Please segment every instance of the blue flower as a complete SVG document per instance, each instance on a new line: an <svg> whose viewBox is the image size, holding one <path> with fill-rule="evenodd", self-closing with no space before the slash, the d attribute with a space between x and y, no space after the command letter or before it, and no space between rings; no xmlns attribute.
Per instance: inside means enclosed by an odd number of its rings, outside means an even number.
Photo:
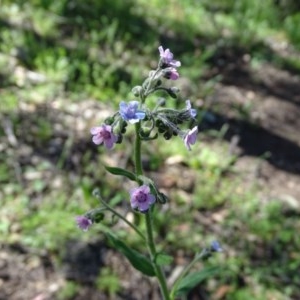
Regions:
<svg viewBox="0 0 300 300"><path fill-rule="evenodd" d="M126 102L122 101L119 106L120 108L119 112L122 118L132 124L136 123L145 118L146 114L144 111L138 109L139 102L137 101L131 101L127 104Z"/></svg>
<svg viewBox="0 0 300 300"><path fill-rule="evenodd" d="M192 108L190 101L191 100L186 100L186 108L192 118L195 118L197 114L197 110Z"/></svg>
<svg viewBox="0 0 300 300"><path fill-rule="evenodd" d="M218 241L213 241L211 244L211 251L214 252L222 252L223 250L221 246Z"/></svg>

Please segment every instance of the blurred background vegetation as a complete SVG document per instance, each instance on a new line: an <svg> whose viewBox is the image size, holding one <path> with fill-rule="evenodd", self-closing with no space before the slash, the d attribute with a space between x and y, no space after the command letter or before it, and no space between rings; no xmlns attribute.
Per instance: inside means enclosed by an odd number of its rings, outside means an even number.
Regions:
<svg viewBox="0 0 300 300"><path fill-rule="evenodd" d="M258 126L251 118L252 104L240 102L226 111L213 98L215 86L227 79L221 71L229 66L246 64L249 71L257 70L266 63L297 76L300 70L300 2L295 0L181 0L125 0L51 1L47 0L15 1L1 0L0 5L0 160L0 233L1 251L36 258L38 267L60 275L60 281L52 274L44 279L57 284L56 289L48 291L53 299L107 299L94 296L105 294L112 299L140 299L129 297L119 275L114 266L100 261L96 270L76 269L75 264L82 266L80 259L70 259L72 252L81 242L97 251L110 248L105 241L104 232L110 228L111 219L83 234L75 226L73 217L99 205L92 195L93 187L100 187L102 194L122 211L130 215L124 181L105 174L102 164L132 166L128 145L131 140L130 131L126 141L110 153L92 145L89 128L99 123L112 112L116 110L121 99L132 100L131 88L142 80L157 63L159 45L169 48L182 63L179 83L184 99L189 97L199 111L199 122L203 130L192 153L187 153L180 141L172 140L167 148L162 139L150 144L145 151L145 164L147 171L155 177L172 199L169 206L159 209L156 222L158 238L166 249L176 257L174 265L191 260L193 253L213 239L218 239L224 247L225 253L211 259L207 264L219 264L223 269L217 277L202 284L193 291L193 299L299 299L300 238L298 234L300 227L299 212L283 213L281 201L262 198L255 178L248 184L235 166L239 158L231 149L234 140L225 139L229 128L223 116L233 111L238 122ZM30 288L23 281L11 280L12 291L4 290L3 299L19 299L16 290L28 290L28 300L40 291L35 287ZM139 247L137 239L126 234L127 229L117 224L118 233L134 246ZM256 162L257 166L268 157L268 153L259 153ZM1 285L10 285L10 278L1 278ZM40 263L46 256L51 267ZM235 76L238 83L240 76L238 72ZM120 257L118 264L124 263Z"/></svg>

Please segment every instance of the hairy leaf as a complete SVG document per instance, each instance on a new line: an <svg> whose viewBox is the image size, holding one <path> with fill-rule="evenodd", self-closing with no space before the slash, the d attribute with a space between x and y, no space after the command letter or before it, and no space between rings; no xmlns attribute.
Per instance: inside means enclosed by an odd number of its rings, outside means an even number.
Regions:
<svg viewBox="0 0 300 300"><path fill-rule="evenodd" d="M115 248L121 252L130 262L134 268L138 270L144 274L148 276L155 276L155 271L149 259L137 251L127 246L124 242L112 235L108 233L107 234L107 235Z"/></svg>
<svg viewBox="0 0 300 300"><path fill-rule="evenodd" d="M176 297L177 296L181 296L186 294L198 284L204 280L212 276L216 273L219 272L220 267L211 267L209 268L203 269L203 270L191 273L184 277L182 279L179 283L175 292Z"/></svg>
<svg viewBox="0 0 300 300"><path fill-rule="evenodd" d="M134 181L136 180L136 178L135 174L124 169L116 167L113 167L105 166L105 169L110 173L114 175L118 175L126 177L131 180Z"/></svg>

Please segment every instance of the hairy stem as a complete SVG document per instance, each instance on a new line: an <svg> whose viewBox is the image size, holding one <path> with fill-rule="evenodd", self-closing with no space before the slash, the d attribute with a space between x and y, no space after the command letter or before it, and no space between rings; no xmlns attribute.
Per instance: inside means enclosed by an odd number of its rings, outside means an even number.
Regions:
<svg viewBox="0 0 300 300"><path fill-rule="evenodd" d="M150 208L146 214L145 212L145 219L147 235L147 244L151 259L153 266L155 270L157 279L158 279L162 295L164 300L168 300L170 299L168 290L165 276L160 266L155 261L157 253L156 250L153 234L152 212ZM135 159L135 168L137 177L143 175L143 171L141 157L141 140L139 135L140 127L140 123L136 123L135 126L136 134L135 147L135 151L134 155Z"/></svg>
<svg viewBox="0 0 300 300"><path fill-rule="evenodd" d="M110 206L101 198L100 199L101 203L106 207L106 209L110 211L120 219L122 220L134 230L135 230L143 240L147 240L146 239L144 235L134 224L130 222L124 217L120 214L114 209Z"/></svg>
<svg viewBox="0 0 300 300"><path fill-rule="evenodd" d="M142 232L132 223L130 222L123 216L119 213L105 201L103 199L100 193L100 191L99 189L95 189L93 192L93 196L94 196L102 203L105 208L106 209L100 208L99 211L107 210L111 212L128 225L134 230L135 230L140 237L144 240L146 240L146 238Z"/></svg>

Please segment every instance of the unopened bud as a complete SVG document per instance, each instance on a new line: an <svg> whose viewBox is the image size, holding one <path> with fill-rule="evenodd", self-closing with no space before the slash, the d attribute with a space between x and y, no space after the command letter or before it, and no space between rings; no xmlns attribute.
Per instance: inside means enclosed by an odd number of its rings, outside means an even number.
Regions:
<svg viewBox="0 0 300 300"><path fill-rule="evenodd" d="M142 87L140 86L136 86L132 88L132 93L133 93L135 97L139 97L142 90Z"/></svg>
<svg viewBox="0 0 300 300"><path fill-rule="evenodd" d="M177 87L171 87L170 90L171 92L176 93L176 94L180 92L180 89Z"/></svg>
<svg viewBox="0 0 300 300"><path fill-rule="evenodd" d="M121 144L123 140L123 135L122 134L118 134L116 144Z"/></svg>
<svg viewBox="0 0 300 300"><path fill-rule="evenodd" d="M94 214L93 217L93 222L98 223L99 223L103 220L105 216L103 212L98 212Z"/></svg>
<svg viewBox="0 0 300 300"><path fill-rule="evenodd" d="M159 98L158 99L158 106L165 106L166 100L165 98L161 97Z"/></svg>
<svg viewBox="0 0 300 300"><path fill-rule="evenodd" d="M150 136L151 132L152 131L148 128L142 128L139 133L142 138L146 138Z"/></svg>
<svg viewBox="0 0 300 300"><path fill-rule="evenodd" d="M113 124L114 120L114 118L112 117L107 117L104 121L104 122L106 125L110 125Z"/></svg>
<svg viewBox="0 0 300 300"><path fill-rule="evenodd" d="M168 131L163 134L165 135L163 135L166 140L167 140L171 139L172 135L172 134L173 133Z"/></svg>
<svg viewBox="0 0 300 300"><path fill-rule="evenodd" d="M157 197L157 201L162 204L165 204L168 200L168 198L164 193L158 192Z"/></svg>

